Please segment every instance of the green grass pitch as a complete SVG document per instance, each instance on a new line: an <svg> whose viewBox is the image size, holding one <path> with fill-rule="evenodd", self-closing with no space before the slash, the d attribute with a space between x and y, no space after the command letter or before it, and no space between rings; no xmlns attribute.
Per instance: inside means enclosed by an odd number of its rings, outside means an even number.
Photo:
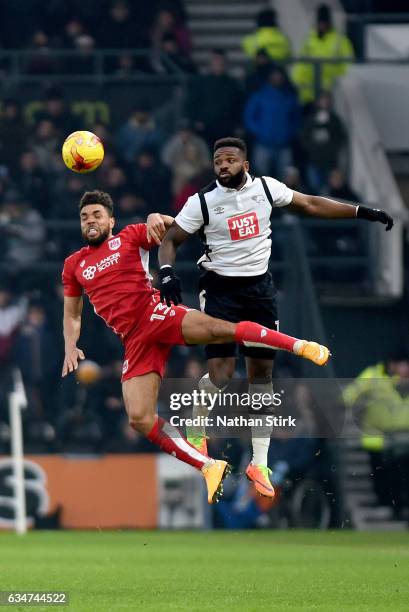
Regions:
<svg viewBox="0 0 409 612"><path fill-rule="evenodd" d="M350 611L409 610L409 533L307 532L294 531L206 532L119 532L34 532L22 537L9 533L0 533L0 590L68 591L70 598L70 606L13 606L13 610L51 610L59 607L71 611L101 612L185 610L190 611L239 611L290 610Z"/></svg>

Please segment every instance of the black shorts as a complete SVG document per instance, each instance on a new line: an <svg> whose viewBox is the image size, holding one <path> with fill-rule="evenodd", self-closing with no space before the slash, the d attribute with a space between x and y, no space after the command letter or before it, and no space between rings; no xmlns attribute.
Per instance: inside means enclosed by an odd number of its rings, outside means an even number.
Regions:
<svg viewBox="0 0 409 612"><path fill-rule="evenodd" d="M213 272L205 272L201 277L199 282L200 292L200 302L201 310L211 316L236 323L242 321L251 321L278 331L278 317L276 292L270 272L254 277L223 277ZM206 345L205 350L207 359L218 357L231 357L236 356L236 344L216 344ZM240 346L240 350L247 356L262 359L274 359L276 350L270 349Z"/></svg>

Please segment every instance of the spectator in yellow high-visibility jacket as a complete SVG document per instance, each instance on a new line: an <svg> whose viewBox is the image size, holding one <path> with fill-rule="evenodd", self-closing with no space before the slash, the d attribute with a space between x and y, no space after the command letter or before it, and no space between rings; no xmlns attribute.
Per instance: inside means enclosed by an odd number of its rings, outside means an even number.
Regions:
<svg viewBox="0 0 409 612"><path fill-rule="evenodd" d="M306 38L298 55L302 57L314 59L334 59L338 58L353 59L354 55L352 44L348 37L337 31L332 24L332 17L330 9L327 5L319 5L317 12L317 25ZM305 104L312 102L315 97L315 77L313 63L298 63L294 65L292 76L293 80L299 91L299 99ZM330 91L337 77L345 75L348 68L348 61L339 63L322 63L320 89Z"/></svg>
<svg viewBox="0 0 409 612"><path fill-rule="evenodd" d="M277 61L281 61L290 57L291 53L291 46L288 37L278 28L276 13L273 9L264 9L257 15L257 28L255 32L244 37L242 44L243 51L249 58L254 59L259 51L262 50L266 52L270 59Z"/></svg>
<svg viewBox="0 0 409 612"><path fill-rule="evenodd" d="M351 383L347 386L343 393L345 404L353 410L355 420L361 428L361 446L369 454L372 480L379 503L392 506L396 517L400 517L409 504L409 353L406 347L397 350L384 362L368 367Z"/></svg>

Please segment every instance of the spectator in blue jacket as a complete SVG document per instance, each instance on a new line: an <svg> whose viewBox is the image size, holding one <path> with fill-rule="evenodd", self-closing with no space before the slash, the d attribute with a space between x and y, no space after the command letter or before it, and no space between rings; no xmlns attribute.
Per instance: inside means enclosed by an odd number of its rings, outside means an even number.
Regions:
<svg viewBox="0 0 409 612"><path fill-rule="evenodd" d="M253 152L253 163L256 171L263 175L273 175L280 179L284 174L284 169L292 163L292 143L297 134L300 125L301 111L296 92L290 83L283 69L275 66L270 73L266 83L249 97L244 110L244 121L246 129L251 133L254 139Z"/></svg>
<svg viewBox="0 0 409 612"><path fill-rule="evenodd" d="M153 116L146 106L141 105L133 111L126 122L122 124L117 132L116 139L117 148L124 162L128 164L132 164L136 156L145 148L159 149L163 139L160 131L157 127Z"/></svg>

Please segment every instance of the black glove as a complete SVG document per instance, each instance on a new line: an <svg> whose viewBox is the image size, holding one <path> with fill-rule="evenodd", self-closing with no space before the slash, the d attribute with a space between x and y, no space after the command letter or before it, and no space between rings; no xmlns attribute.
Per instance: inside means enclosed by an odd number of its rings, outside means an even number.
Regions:
<svg viewBox="0 0 409 612"><path fill-rule="evenodd" d="M390 215L383 211L378 209L374 209L359 205L357 212L357 218L361 218L370 221L375 222L379 222L386 225L386 231L391 230L394 224L393 218Z"/></svg>
<svg viewBox="0 0 409 612"><path fill-rule="evenodd" d="M181 283L179 278L175 274L171 266L165 266L159 270L160 284L160 298L163 303L165 301L168 306L171 306L171 301L175 306L182 302L181 287Z"/></svg>

